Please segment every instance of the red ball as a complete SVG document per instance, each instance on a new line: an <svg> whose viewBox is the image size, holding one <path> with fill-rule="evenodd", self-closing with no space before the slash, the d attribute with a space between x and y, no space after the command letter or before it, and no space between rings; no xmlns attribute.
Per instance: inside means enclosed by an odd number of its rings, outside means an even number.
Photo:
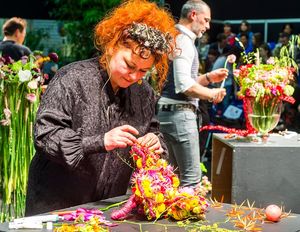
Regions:
<svg viewBox="0 0 300 232"><path fill-rule="evenodd" d="M282 212L281 208L276 205L270 205L266 208L265 212L267 220L271 221L276 222L280 220L280 215L281 217Z"/></svg>

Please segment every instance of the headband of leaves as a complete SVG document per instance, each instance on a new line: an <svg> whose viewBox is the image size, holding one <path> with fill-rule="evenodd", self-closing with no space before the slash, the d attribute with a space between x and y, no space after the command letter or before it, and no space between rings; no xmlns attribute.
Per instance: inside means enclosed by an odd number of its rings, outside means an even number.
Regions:
<svg viewBox="0 0 300 232"><path fill-rule="evenodd" d="M127 30L127 32L131 38L135 41L142 47L146 48L146 49L151 51L151 53L156 53L160 54L169 53L171 50L171 44L172 38L169 33L164 34L161 31L142 23L133 23Z"/></svg>

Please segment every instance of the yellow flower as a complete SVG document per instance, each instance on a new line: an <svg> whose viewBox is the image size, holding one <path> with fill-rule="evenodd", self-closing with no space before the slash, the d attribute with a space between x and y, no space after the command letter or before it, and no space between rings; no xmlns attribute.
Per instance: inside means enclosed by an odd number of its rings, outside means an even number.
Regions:
<svg viewBox="0 0 300 232"><path fill-rule="evenodd" d="M186 219L189 215L189 213L185 210L172 210L171 216L176 220L182 220Z"/></svg>
<svg viewBox="0 0 300 232"><path fill-rule="evenodd" d="M169 199L173 199L175 196L175 192L172 188L171 190L167 190L166 195L167 195L166 198Z"/></svg>
<svg viewBox="0 0 300 232"><path fill-rule="evenodd" d="M175 176L172 178L173 186L174 187L178 187L180 183L178 178L179 177Z"/></svg>
<svg viewBox="0 0 300 232"><path fill-rule="evenodd" d="M161 204L157 205L154 209L154 210L156 218L160 218L162 214L166 209L166 208L165 204Z"/></svg>
<svg viewBox="0 0 300 232"><path fill-rule="evenodd" d="M141 196L140 190L137 188L136 187L135 195L140 196Z"/></svg>
<svg viewBox="0 0 300 232"><path fill-rule="evenodd" d="M198 204L198 200L197 199L193 199L189 201L189 205L193 208L197 206Z"/></svg>
<svg viewBox="0 0 300 232"><path fill-rule="evenodd" d="M165 204L159 204L157 208L158 212L161 213L165 211L166 209L166 208Z"/></svg>
<svg viewBox="0 0 300 232"><path fill-rule="evenodd" d="M137 158L136 165L139 170L140 169L142 168L142 160L140 157L138 160Z"/></svg>
<svg viewBox="0 0 300 232"><path fill-rule="evenodd" d="M193 213L197 214L201 213L201 208L197 206L198 207L194 207L192 211L193 211Z"/></svg>
<svg viewBox="0 0 300 232"><path fill-rule="evenodd" d="M158 193L157 195L156 193L155 199L156 203L163 203L164 201L164 195L162 193Z"/></svg>
<svg viewBox="0 0 300 232"><path fill-rule="evenodd" d="M157 163L157 164L158 167L162 167L166 168L167 167L167 163L166 160L162 159L159 159Z"/></svg>
<svg viewBox="0 0 300 232"><path fill-rule="evenodd" d="M151 189L144 189L144 191L145 197L150 198L154 197L153 196L152 191L151 193Z"/></svg>

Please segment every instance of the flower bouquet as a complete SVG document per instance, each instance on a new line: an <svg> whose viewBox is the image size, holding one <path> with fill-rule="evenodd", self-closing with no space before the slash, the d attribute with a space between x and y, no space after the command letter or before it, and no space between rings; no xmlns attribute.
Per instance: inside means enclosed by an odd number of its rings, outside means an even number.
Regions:
<svg viewBox="0 0 300 232"><path fill-rule="evenodd" d="M23 216L25 205L25 198L29 165L30 161L34 153L33 138L33 125L41 91L41 87L43 80L42 75L34 56L24 57L20 60L15 62L8 57L4 57L0 56L0 169L1 173L0 178L0 195L2 199L0 221L5 221L15 217Z"/></svg>
<svg viewBox="0 0 300 232"><path fill-rule="evenodd" d="M209 203L206 200L204 195L211 186L208 182L207 178L203 177L201 184L198 188L179 187L179 181L178 177L174 172L172 166L168 165L167 161L161 158L156 154L145 147L134 145L131 150L131 155L136 165L136 169L132 177L132 195L122 208L113 212L111 218L115 220L121 220L126 219L131 212L136 209L138 214L146 216L148 220L156 220L163 217L169 217L178 220L182 220L190 218L199 219L203 219Z"/></svg>
<svg viewBox="0 0 300 232"><path fill-rule="evenodd" d="M244 111L248 128L256 131L265 138L269 131L275 128L279 120L281 112L282 101L286 101L291 103L295 102L292 96L294 89L291 84L294 78L294 74L296 70L296 62L290 57L286 48L283 48L280 58L274 57L270 57L265 64L261 63L260 60L259 53L249 53L248 55L244 54L243 57L246 64L242 65L237 69L234 70L234 76L240 88L237 94L240 99L243 99L244 103Z"/></svg>

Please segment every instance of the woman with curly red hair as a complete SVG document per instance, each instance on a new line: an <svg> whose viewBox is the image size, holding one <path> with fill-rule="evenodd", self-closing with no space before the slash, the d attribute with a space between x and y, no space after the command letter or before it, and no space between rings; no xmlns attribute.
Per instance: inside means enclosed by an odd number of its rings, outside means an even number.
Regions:
<svg viewBox="0 0 300 232"><path fill-rule="evenodd" d="M34 131L34 137L36 152L30 167L26 204L26 215L32 215L125 194L132 170L128 152L129 146L138 143L151 149L160 154L164 153L163 144L158 128L158 122L155 117L155 106L156 98L153 90L149 84L141 78L148 72L155 68L159 85L164 82L168 68L168 55L173 52L173 39L176 35L175 24L170 14L153 3L143 0L130 0L120 5L95 26L95 45L102 53L101 57L72 63L60 69L52 80L43 96L37 115Z"/></svg>

